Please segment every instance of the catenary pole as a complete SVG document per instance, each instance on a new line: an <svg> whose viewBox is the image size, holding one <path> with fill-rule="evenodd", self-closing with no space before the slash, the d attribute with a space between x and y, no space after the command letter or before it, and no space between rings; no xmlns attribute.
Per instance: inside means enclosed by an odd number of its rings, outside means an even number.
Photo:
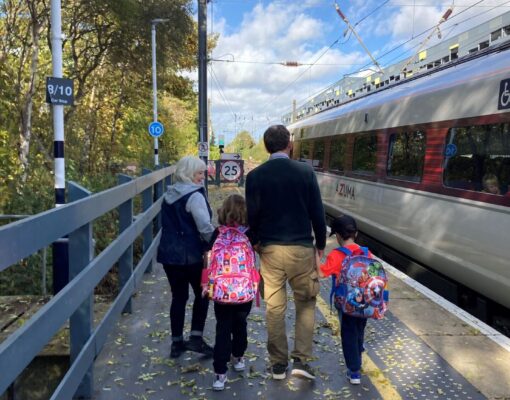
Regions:
<svg viewBox="0 0 510 400"><path fill-rule="evenodd" d="M208 142L207 133L207 4L208 0L198 0L198 70L199 92L199 142ZM208 159L207 155L199 157L204 161L207 167ZM206 173L206 178L204 184L207 193L207 171Z"/></svg>

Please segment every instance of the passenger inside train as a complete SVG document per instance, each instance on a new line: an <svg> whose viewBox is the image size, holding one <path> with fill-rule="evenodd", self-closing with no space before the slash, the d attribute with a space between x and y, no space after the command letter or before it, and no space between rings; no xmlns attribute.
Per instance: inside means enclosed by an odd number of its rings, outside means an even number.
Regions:
<svg viewBox="0 0 510 400"><path fill-rule="evenodd" d="M499 186L499 181L496 175L492 174L488 173L490 174L485 174L482 180L483 186L483 192L486 193L498 195L501 195L500 184Z"/></svg>

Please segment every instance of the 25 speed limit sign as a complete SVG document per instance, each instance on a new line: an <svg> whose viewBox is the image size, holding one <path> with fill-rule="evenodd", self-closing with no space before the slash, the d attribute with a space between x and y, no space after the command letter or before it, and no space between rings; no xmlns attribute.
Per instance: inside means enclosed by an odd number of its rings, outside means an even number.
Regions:
<svg viewBox="0 0 510 400"><path fill-rule="evenodd" d="M221 174L222 178L228 181L234 181L238 180L241 176L242 172L242 169L241 164L235 161L226 161L221 163Z"/></svg>

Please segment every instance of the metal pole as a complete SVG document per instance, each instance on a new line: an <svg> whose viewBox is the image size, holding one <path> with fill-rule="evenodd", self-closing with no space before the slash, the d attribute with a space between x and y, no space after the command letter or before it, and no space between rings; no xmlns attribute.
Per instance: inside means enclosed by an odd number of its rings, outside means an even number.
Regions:
<svg viewBox="0 0 510 400"><path fill-rule="evenodd" d="M153 84L153 121L157 122L158 118L157 103L157 88L156 55L156 27L157 21L152 21L152 70L153 80L152 78ZM156 167L159 166L159 147L158 138L154 136L154 162Z"/></svg>
<svg viewBox="0 0 510 400"><path fill-rule="evenodd" d="M64 147L64 105L53 105L54 150L55 184L55 202L57 207L65 203L65 170ZM51 34L52 56L53 77L62 78L62 43L61 20L61 4L60 0L51 0Z"/></svg>
<svg viewBox="0 0 510 400"><path fill-rule="evenodd" d="M198 0L198 37L199 41L198 56L198 69L199 91L199 142L208 142L207 135L207 0ZM207 155L201 157L207 167L208 159ZM205 179L204 184L207 193L207 179Z"/></svg>
<svg viewBox="0 0 510 400"><path fill-rule="evenodd" d="M56 208L65 204L65 169L64 146L64 105L53 105L54 153L54 170L55 180L54 187ZM63 78L62 67L62 42L61 19L61 0L51 0L51 31L52 69L53 77L59 78ZM67 284L69 275L68 264L67 238L65 241L61 240L53 244L53 288L55 294Z"/></svg>

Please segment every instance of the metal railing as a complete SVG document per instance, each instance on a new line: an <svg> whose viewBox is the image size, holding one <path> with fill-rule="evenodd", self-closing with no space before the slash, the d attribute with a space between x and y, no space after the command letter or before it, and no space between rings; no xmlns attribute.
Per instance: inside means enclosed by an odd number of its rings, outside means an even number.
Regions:
<svg viewBox="0 0 510 400"><path fill-rule="evenodd" d="M20 260L37 252L65 236L69 236L69 283L17 330L0 344L0 394L5 392L28 365L69 319L70 324L70 367L50 399L68 399L74 397L91 398L93 393L93 363L103 346L109 332L122 312L131 312L131 297L142 279L144 273L150 270L161 234L160 213L164 184L169 182L173 167L168 167L152 172L144 169L142 177L136 178L120 175L118 186L96 194L72 182L68 184L70 202L60 207L0 227L0 271L5 270ZM94 329L93 323L94 288L118 261L119 268L119 293L104 317ZM95 258L92 250L92 224L94 220L115 209L119 211L119 235ZM133 243L140 235L143 239L143 256L133 269ZM135 219L133 215L133 199L139 194L141 198L142 211ZM157 234L153 237L154 226Z"/></svg>
<svg viewBox="0 0 510 400"><path fill-rule="evenodd" d="M41 257L41 292L42 296L47 296L47 247L43 247L45 248L40 249ZM0 221L5 220L10 220L8 221L16 220L20 220L32 216L30 215L13 215L5 214L0 216Z"/></svg>

